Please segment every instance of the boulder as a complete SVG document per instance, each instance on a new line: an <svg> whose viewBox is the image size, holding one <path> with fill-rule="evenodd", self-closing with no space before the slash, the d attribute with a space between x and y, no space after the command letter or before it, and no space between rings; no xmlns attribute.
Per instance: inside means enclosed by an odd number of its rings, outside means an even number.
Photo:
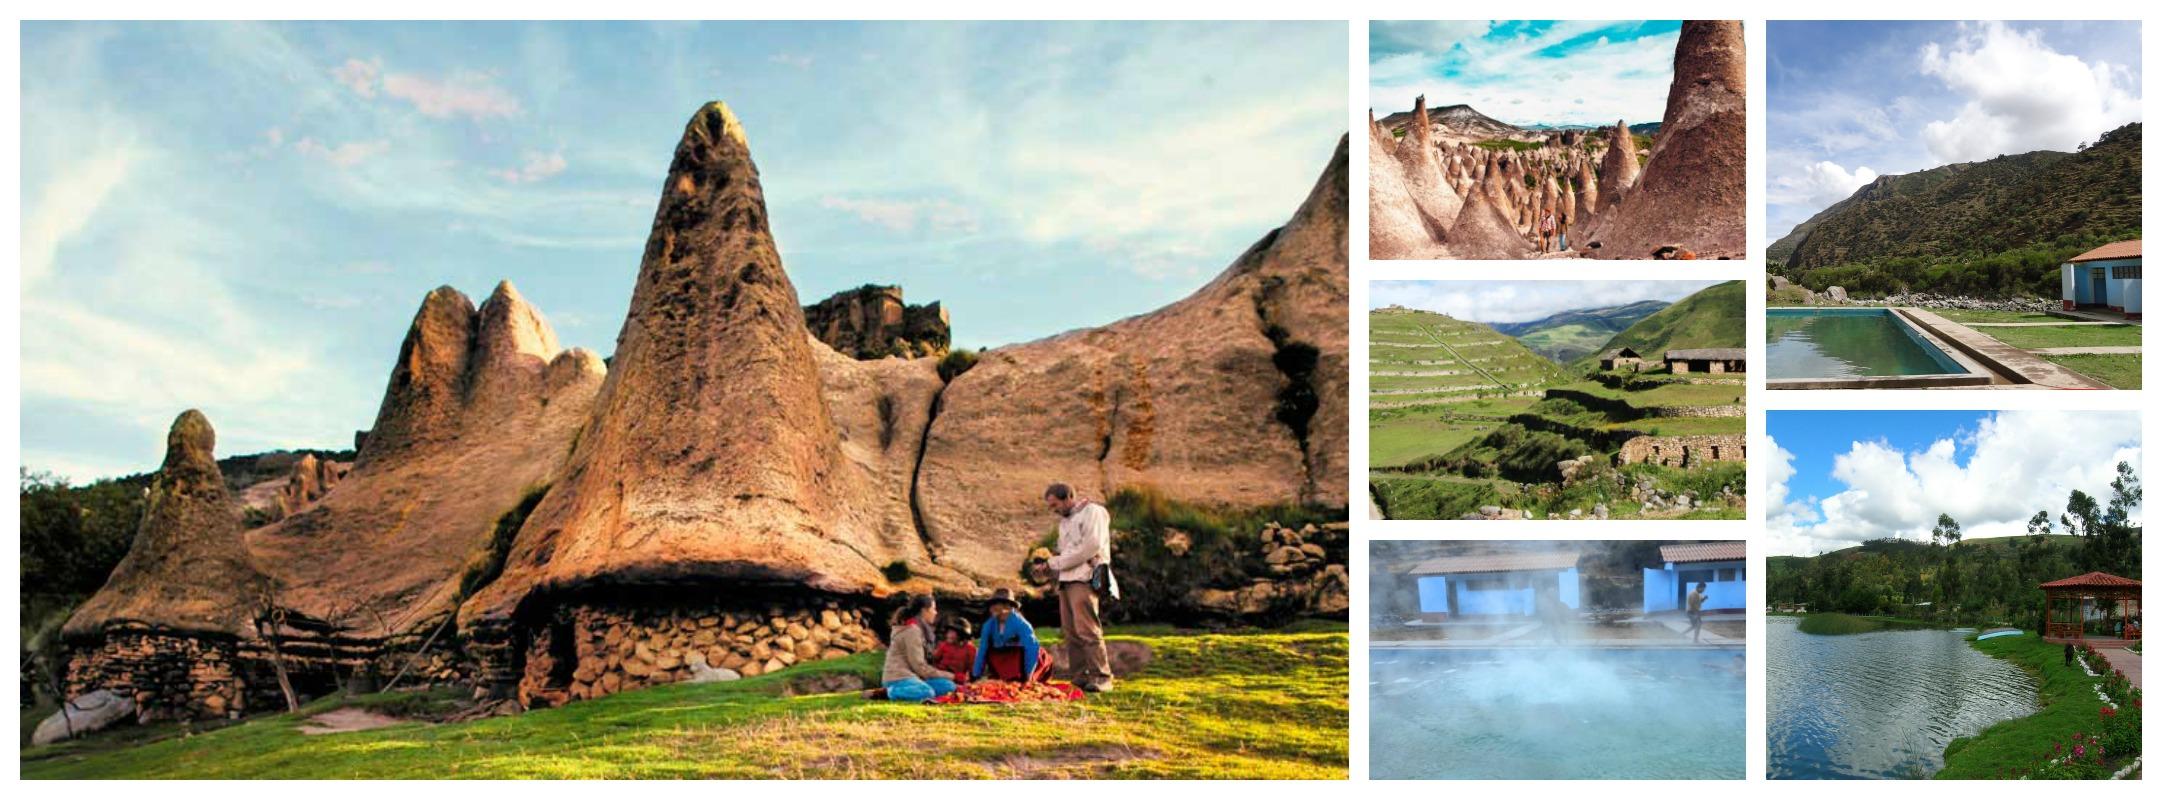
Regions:
<svg viewBox="0 0 2162 800"><path fill-rule="evenodd" d="M1494 193L1474 192L1448 233L1452 254L1461 258L1498 259L1517 259L1530 257L1534 248L1519 232L1515 224L1503 214L1501 205L1493 197Z"/></svg>
<svg viewBox="0 0 2162 800"><path fill-rule="evenodd" d="M1829 286L1825 292L1825 297L1831 301L1837 303L1847 303L1849 298L1845 289L1840 286Z"/></svg>
<svg viewBox="0 0 2162 800"><path fill-rule="evenodd" d="M133 699L105 689L100 689L86 693L68 701L63 707L37 725L31 737L33 746L50 744L108 728L135 715L137 705Z"/></svg>

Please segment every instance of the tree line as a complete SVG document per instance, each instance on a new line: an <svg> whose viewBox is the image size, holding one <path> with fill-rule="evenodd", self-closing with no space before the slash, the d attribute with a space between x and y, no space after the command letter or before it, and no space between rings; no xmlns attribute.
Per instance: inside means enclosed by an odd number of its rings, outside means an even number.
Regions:
<svg viewBox="0 0 2162 800"><path fill-rule="evenodd" d="M2040 623L2044 601L2041 583L2097 571L2140 580L2142 527L2133 517L2141 504L2142 486L2130 463L2119 463L2106 500L2074 489L2059 513L2039 509L2027 522L2027 534L1968 541L1958 520L1941 513L1927 541L1887 538L1868 541L1857 547L1814 557L1772 558L1767 563L1767 599L1774 606L1804 603L1809 611L1898 616L1955 624L2006 625L2032 629Z"/></svg>

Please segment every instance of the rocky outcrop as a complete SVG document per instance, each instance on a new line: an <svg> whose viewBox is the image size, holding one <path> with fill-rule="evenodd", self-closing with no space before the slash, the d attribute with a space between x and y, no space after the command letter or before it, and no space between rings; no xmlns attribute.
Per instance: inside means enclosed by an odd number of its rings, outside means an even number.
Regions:
<svg viewBox="0 0 2162 800"><path fill-rule="evenodd" d="M1518 231L1486 193L1474 192L1448 235L1452 250L1465 253L1479 253L1485 258L1524 258L1531 255L1533 247Z"/></svg>
<svg viewBox="0 0 2162 800"><path fill-rule="evenodd" d="M319 499L339 482L351 468L350 463L319 459L314 454L305 454L296 462L276 500L275 517L280 519Z"/></svg>
<svg viewBox="0 0 2162 800"><path fill-rule="evenodd" d="M1406 182L1403 165L1396 155L1397 142L1386 128L1370 122L1369 174L1369 257L1376 259L1406 259L1438 257L1445 254L1440 245L1444 229L1435 229L1427 221ZM1456 197L1455 189L1449 189L1449 196Z"/></svg>
<svg viewBox="0 0 2162 800"><path fill-rule="evenodd" d="M1640 164L1634 137L1624 120L1617 120L1613 127L1608 130L1608 147L1601 163L1598 178L1611 197L1618 198L1638 181Z"/></svg>
<svg viewBox="0 0 2162 800"><path fill-rule="evenodd" d="M1287 224L1265 236L1208 285L1162 310L1106 326L985 352L980 363L946 388L929 436L918 483L924 531L937 546L940 562L985 583L1017 575L1027 549L1051 527L1040 496L1050 482L1069 482L1085 495L1102 498L1121 486L1150 486L1175 499L1206 504L1259 505L1300 501L1346 506L1348 277L1346 245L1347 142L1341 144L1304 204Z"/></svg>
<svg viewBox="0 0 2162 800"><path fill-rule="evenodd" d="M100 590L81 605L64 625L63 637L73 640L94 639L122 629L147 629L169 634L232 637L250 629L264 598L264 581L242 544L242 522L214 457L215 431L203 413L191 409L178 416L169 430L164 462L145 493L143 514L133 544Z"/></svg>
<svg viewBox="0 0 2162 800"><path fill-rule="evenodd" d="M1694 252L1700 258L1740 258L1745 246L1746 196L1746 66L1741 21L1685 20L1677 43L1674 72L1660 131L1636 184L1623 191L1619 207L1595 220L1587 238L1599 241L1597 257L1641 259L1669 246Z"/></svg>
<svg viewBox="0 0 2162 800"><path fill-rule="evenodd" d="M612 366L565 471L529 516L510 550L502 576L466 603L460 615L465 625L500 629L529 598L571 589L698 582L786 585L839 594L877 595L893 589L883 568L895 563L931 565L925 546L913 537L897 542L882 534L891 520L869 518L891 504L844 452L801 307L774 246L759 178L743 128L723 103L698 110L686 127L669 170Z"/></svg>
<svg viewBox="0 0 2162 800"><path fill-rule="evenodd" d="M874 359L892 356L911 358L945 355L950 346L950 321L946 311L939 303L917 306L906 305L900 286L868 285L840 293L803 309L807 325L814 336L836 351L857 359Z"/></svg>
<svg viewBox="0 0 2162 800"><path fill-rule="evenodd" d="M387 387L375 427L349 476L300 513L249 533L249 546L278 581L277 602L301 619L348 639L426 634L456 607L465 575L490 560L498 520L519 506L522 496L553 483L606 373L600 357L581 349L562 350L542 316L506 280L477 308L461 293L447 286L429 292L412 321Z"/></svg>

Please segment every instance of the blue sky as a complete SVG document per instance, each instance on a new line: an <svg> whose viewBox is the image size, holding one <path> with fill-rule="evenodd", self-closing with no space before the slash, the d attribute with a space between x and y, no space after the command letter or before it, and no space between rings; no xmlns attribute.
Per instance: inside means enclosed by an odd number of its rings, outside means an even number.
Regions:
<svg viewBox="0 0 2162 800"><path fill-rule="evenodd" d="M784 260L806 302L867 282L901 284L911 302L944 301L963 347L1014 343L1146 311L1190 293L1297 208L1343 134L1347 51L1345 22L1202 24L37 24L23 25L23 444L25 465L83 479L154 468L171 417L199 406L219 428L221 454L300 446L342 446L371 421L404 329L427 290L447 283L478 299L507 277L552 321L565 345L612 351L669 158L686 120L703 101L727 100L747 128Z"/></svg>
<svg viewBox="0 0 2162 800"><path fill-rule="evenodd" d="M1369 26L1369 105L1378 116L1411 109L1417 95L1426 95L1430 108L1464 103L1495 119L1518 125L1610 125L1619 118L1633 124L1659 121L1663 113L1680 23L1676 21L1374 21Z"/></svg>
<svg viewBox="0 0 2162 800"><path fill-rule="evenodd" d="M1969 538L2020 534L2034 512L2047 509L2054 520L2074 488L2106 501L2118 461L2141 465L2140 418L2137 412L1773 411L1767 414L1767 432L1773 444L1769 459L1755 459L1769 471L1767 534L1772 555L1812 555L1887 536L1925 540L1939 513L1952 515Z"/></svg>
<svg viewBox="0 0 2162 800"><path fill-rule="evenodd" d="M1624 305L1645 300L1674 302L1721 281L1711 280L1630 281L1564 280L1494 281L1371 281L1368 297L1369 310L1395 305L1440 313L1458 319L1491 324L1532 321L1564 311Z"/></svg>
<svg viewBox="0 0 2162 800"><path fill-rule="evenodd" d="M2039 22L1773 22L1767 24L1768 140L1768 231L1774 238L1878 176L2043 149L2070 151L2111 129L2141 119L2140 23L2111 21Z"/></svg>

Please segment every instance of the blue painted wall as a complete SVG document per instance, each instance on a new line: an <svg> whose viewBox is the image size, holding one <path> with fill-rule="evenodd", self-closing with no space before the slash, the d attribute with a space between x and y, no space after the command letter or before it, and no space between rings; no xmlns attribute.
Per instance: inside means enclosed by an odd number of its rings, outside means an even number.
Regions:
<svg viewBox="0 0 2162 800"><path fill-rule="evenodd" d="M1469 581L1506 578L1512 573L1444 576L1420 576L1416 580L1420 611L1424 614L1527 616L1537 614L1537 584L1549 579L1554 580L1559 601L1571 609L1580 608L1580 576L1576 568L1566 570L1537 573L1532 580L1533 586L1499 589L1471 589ZM1449 580L1457 579L1457 608L1449 608Z"/></svg>
<svg viewBox="0 0 2162 800"><path fill-rule="evenodd" d="M1420 611L1425 614L1439 614L1448 612L1447 590L1448 580L1445 576L1426 576L1417 578L1417 587Z"/></svg>
<svg viewBox="0 0 2162 800"><path fill-rule="evenodd" d="M1735 569L1740 579L1728 581L1707 580L1705 611L1746 609L1747 599L1745 562L1741 561L1692 563L1684 565L1669 563L1661 570L1644 569L1644 612L1683 610L1685 606L1679 600L1684 572L1713 571L1724 569ZM1687 587L1691 590L1695 588L1692 580Z"/></svg>

